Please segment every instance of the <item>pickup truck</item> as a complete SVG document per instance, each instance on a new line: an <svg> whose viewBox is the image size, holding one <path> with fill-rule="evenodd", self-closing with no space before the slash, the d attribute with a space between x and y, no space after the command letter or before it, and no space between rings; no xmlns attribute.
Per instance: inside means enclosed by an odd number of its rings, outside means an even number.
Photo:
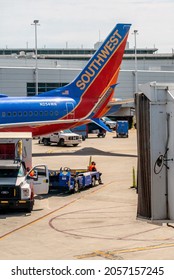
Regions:
<svg viewBox="0 0 174 280"><path fill-rule="evenodd" d="M67 129L68 130L61 131L46 135L40 137L39 139L39 143L43 143L46 146L52 144L50 143L55 143L59 146L66 146L64 145L71 146L78 146L82 141L82 136L78 134L71 132L71 130Z"/></svg>
<svg viewBox="0 0 174 280"><path fill-rule="evenodd" d="M106 117L102 117L101 120L111 129L115 130L117 122L116 124L116 122L111 120L110 118Z"/></svg>

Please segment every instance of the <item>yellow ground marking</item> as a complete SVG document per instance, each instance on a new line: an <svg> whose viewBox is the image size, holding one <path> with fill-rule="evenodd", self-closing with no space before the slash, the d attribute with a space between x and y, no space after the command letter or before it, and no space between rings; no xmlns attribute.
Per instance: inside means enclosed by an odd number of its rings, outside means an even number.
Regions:
<svg viewBox="0 0 174 280"><path fill-rule="evenodd" d="M85 254L77 256L76 255L77 259L83 259L87 258L100 256L105 258L108 259L114 259L121 254L136 252L145 251L153 250L158 249L174 247L174 243L169 243L171 244L164 244L154 245L143 247L138 247L126 249L119 250L107 251L97 251L87 254Z"/></svg>

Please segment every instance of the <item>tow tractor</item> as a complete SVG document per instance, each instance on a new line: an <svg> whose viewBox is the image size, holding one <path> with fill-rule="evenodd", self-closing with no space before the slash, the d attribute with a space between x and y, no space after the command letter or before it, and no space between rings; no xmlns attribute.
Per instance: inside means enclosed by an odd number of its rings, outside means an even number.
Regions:
<svg viewBox="0 0 174 280"><path fill-rule="evenodd" d="M63 168L62 168L58 171L53 170L49 170L49 189L50 191L56 189L62 191L67 191L71 193L73 193L78 192L87 187L93 187L97 185L98 184L102 184L101 177L101 173L97 171L89 171L86 169L70 169L69 167L65 167Z"/></svg>

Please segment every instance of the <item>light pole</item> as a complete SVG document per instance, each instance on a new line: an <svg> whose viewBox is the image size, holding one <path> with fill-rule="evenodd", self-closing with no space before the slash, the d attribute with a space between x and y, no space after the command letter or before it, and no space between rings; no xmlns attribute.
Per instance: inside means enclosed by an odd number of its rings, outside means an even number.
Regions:
<svg viewBox="0 0 174 280"><path fill-rule="evenodd" d="M39 24L39 20L34 20L32 25L36 26L35 27L35 94L38 95L38 69L37 54L37 27Z"/></svg>
<svg viewBox="0 0 174 280"><path fill-rule="evenodd" d="M134 30L134 35L135 49L135 91L137 94L138 88L138 82L137 67L137 46L136 37L138 33L138 30Z"/></svg>

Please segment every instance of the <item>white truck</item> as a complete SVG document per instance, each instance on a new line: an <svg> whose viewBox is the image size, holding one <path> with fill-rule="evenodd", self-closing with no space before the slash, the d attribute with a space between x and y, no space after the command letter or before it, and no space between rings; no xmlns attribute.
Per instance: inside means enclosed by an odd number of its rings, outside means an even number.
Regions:
<svg viewBox="0 0 174 280"><path fill-rule="evenodd" d="M43 165L38 165L32 168L32 137L31 133L10 133L6 132L4 133L0 133L0 210L10 208L20 208L24 209L28 212L32 211L34 203L34 194L44 194L48 193L49 189L48 183L49 177L48 170L47 166Z"/></svg>
<svg viewBox="0 0 174 280"><path fill-rule="evenodd" d="M64 145L71 146L78 146L82 141L82 136L78 134L72 132L71 130L67 129L67 130L56 132L54 133L41 136L39 140L39 143L43 143L46 146L52 144L50 143L55 143L60 146L66 146Z"/></svg>

